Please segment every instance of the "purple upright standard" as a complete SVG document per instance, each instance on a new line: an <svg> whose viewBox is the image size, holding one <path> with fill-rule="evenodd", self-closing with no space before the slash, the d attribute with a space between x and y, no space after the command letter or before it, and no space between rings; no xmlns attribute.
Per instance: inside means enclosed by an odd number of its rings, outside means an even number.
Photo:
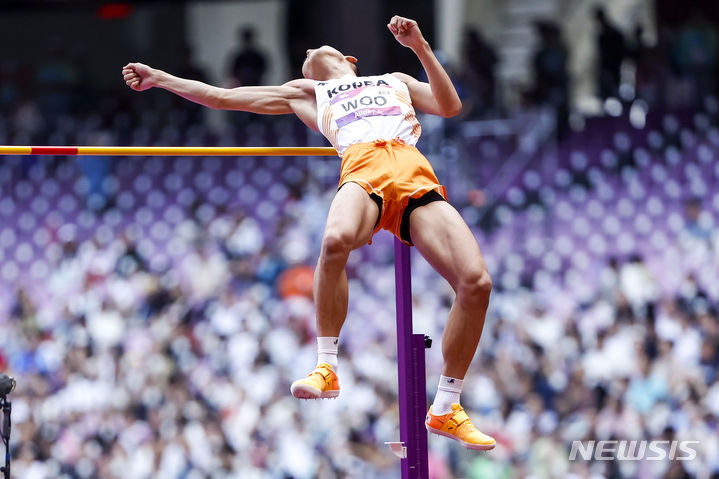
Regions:
<svg viewBox="0 0 719 479"><path fill-rule="evenodd" d="M421 334L413 334L410 253L410 248L395 237L395 267L397 322L398 368L400 427L400 440L406 446L406 458L401 460L401 479L428 479L428 457L427 434L424 423L427 410L425 369L425 337Z"/></svg>

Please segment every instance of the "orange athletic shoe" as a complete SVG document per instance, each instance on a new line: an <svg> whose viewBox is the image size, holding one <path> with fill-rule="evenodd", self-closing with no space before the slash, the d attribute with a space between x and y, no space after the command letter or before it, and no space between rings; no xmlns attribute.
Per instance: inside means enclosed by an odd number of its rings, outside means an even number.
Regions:
<svg viewBox="0 0 719 479"><path fill-rule="evenodd" d="M305 378L293 382L291 386L291 391L293 396L299 399L305 399L336 398L340 392L339 382L336 374L328 363L321 363Z"/></svg>
<svg viewBox="0 0 719 479"><path fill-rule="evenodd" d="M494 448L496 443L493 438L481 432L474 427L465 411L460 405L456 403L452 405L452 411L444 415L438 416L432 414L432 409L430 408L427 414L425 424L426 428L429 432L447 437L457 441L466 448L477 450L490 450Z"/></svg>

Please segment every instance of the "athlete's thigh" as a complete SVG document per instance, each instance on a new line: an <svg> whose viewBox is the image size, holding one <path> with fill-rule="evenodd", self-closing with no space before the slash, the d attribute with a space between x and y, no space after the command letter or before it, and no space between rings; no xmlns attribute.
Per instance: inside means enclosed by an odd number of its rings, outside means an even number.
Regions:
<svg viewBox="0 0 719 479"><path fill-rule="evenodd" d="M432 266L455 287L458 281L463 278L471 278L486 271L486 266L476 239L463 219L453 206L444 201L435 201L414 210L410 216L410 233L412 241L417 249Z"/></svg>
<svg viewBox="0 0 719 479"><path fill-rule="evenodd" d="M348 182L341 187L336 194L330 207L324 234L332 234L351 237L354 241L352 248L357 248L365 244L370 240L379 216L379 208L364 189L356 183Z"/></svg>

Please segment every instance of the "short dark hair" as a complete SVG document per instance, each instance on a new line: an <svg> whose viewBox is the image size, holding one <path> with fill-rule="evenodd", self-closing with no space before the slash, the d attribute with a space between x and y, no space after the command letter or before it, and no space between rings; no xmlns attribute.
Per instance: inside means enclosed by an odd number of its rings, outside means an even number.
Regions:
<svg viewBox="0 0 719 479"><path fill-rule="evenodd" d="M354 67L355 72L356 76L360 76L360 72L359 67L357 62L353 63L351 63Z"/></svg>
<svg viewBox="0 0 719 479"><path fill-rule="evenodd" d="M245 42L252 42L254 39L255 35L255 31L253 27L249 25L245 25L247 26L243 26L240 30L240 34L241 36Z"/></svg>

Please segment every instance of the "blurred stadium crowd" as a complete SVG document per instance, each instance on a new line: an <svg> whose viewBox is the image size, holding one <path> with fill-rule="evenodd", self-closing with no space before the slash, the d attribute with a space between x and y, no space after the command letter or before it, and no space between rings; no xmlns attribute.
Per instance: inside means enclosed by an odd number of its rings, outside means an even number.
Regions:
<svg viewBox="0 0 719 479"><path fill-rule="evenodd" d="M398 463L380 444L397 438L392 249L388 234L352 255L349 266L351 300L340 365L343 394L337 402L301 403L288 396L288 385L315 361L311 272L333 186L319 184L309 173L315 160L298 158L91 159L108 165L97 195L83 160L60 158L7 158L0 167L3 306L2 367L20 379L13 401L15 472L22 478L59 477L396 477ZM634 135L621 119L597 122L582 133L583 148L560 152L561 166L547 175L527 169L493 213L491 227L474 226L494 277L495 289L480 352L469 375L463 401L483 428L500 439L500 446L490 455L472 455L439 438L431 441L433 477L688 477L709 477L719 471L717 423L719 346L716 274L719 258L715 224L719 207L719 138L715 101L708 100L709 110L689 117L661 116L653 127ZM567 462L570 441L613 438L700 440L697 460L688 462ZM453 294L418 256L414 259L415 328L439 339ZM76 123L66 140L105 134L90 121ZM442 367L439 349L428 352L429 388ZM169 141L140 126L131 133L137 143ZM455 202L469 220L482 216L469 197ZM592 139L610 136L615 144L592 150ZM265 129L268 136L293 127L279 123ZM182 135L202 134L198 125Z"/></svg>
<svg viewBox="0 0 719 479"><path fill-rule="evenodd" d="M19 379L13 399L13 473L20 478L397 478L400 464L381 443L398 439L392 240L386 233L349 257L350 311L341 339L340 376L343 393L337 401L299 402L289 395L289 382L306 374L316 360L311 283L325 216L335 185L313 174L334 161L300 158L13 158L0 163L0 322L0 368ZM719 102L706 91L692 108L675 113L650 113L640 130L627 114L587 122L583 131L567 133L556 146L557 168L526 167L496 205L487 207L478 190L452 200L475 230L496 285L480 350L467 378L462 399L479 427L499 440L493 453L476 455L440 438L429 438L432 478L650 478L719 477L719 285L719 161ZM199 110L173 102L162 115L110 98L98 98L80 115L67 106L67 89L51 82L64 77L48 66L51 86L30 97L13 97L8 81L1 87L7 116L0 117L0 144L307 145L303 127L287 119L242 121L231 133L218 134L204 127ZM567 461L572 441L606 439L699 440L695 461ZM415 252L413 275L415 328L438 341L454 294ZM492 138L465 144L469 164L493 159L501 149ZM432 392L441 367L440 347L427 351L428 392Z"/></svg>

